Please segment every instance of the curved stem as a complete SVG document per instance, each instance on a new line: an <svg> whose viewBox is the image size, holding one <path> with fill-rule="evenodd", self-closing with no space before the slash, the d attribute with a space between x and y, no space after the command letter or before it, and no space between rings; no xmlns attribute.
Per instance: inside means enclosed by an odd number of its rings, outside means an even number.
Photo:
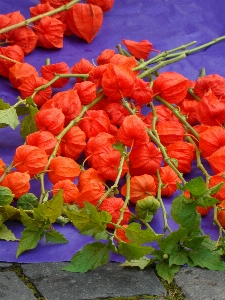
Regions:
<svg viewBox="0 0 225 300"><path fill-rule="evenodd" d="M85 113L86 111L99 102L106 96L102 93L101 95L94 100L89 104L85 106L83 106L81 111L79 115L67 125L57 137L57 143L53 151L49 157L48 161L44 170L43 173L40 174L41 181L41 185L42 193L40 197L40 203L43 199L45 191L44 184L44 177L49 167L51 160L55 157L58 150L58 148L64 135L75 125L79 122Z"/></svg>
<svg viewBox="0 0 225 300"><path fill-rule="evenodd" d="M159 69L167 65L171 64L180 60L184 59L187 56L184 54L183 54L176 56L176 57L169 60L164 61L160 62L155 66L146 70L139 75L138 74L138 78L142 78L141 79L153 73Z"/></svg>
<svg viewBox="0 0 225 300"><path fill-rule="evenodd" d="M0 35L1 34L8 32L17 28L29 25L29 24L39 20L46 16L51 16L57 13L61 12L65 10L67 10L71 7L78 2L80 1L78 0L72 0L72 1L66 4L61 6L61 7L55 9L39 15L28 19L23 21L9 26L1 29L0 31Z"/></svg>
<svg viewBox="0 0 225 300"><path fill-rule="evenodd" d="M114 183L100 199L98 202L97 207L98 208L106 197L111 194L114 190L118 188L118 184L121 177L121 173L122 175L124 160L125 162L126 153L125 153L121 156L120 163L118 168L118 172L117 177Z"/></svg>
<svg viewBox="0 0 225 300"><path fill-rule="evenodd" d="M165 231L166 229L171 233L172 231L168 224L167 219L167 214L164 204L162 200L161 194L162 184L163 186L162 181L158 170L155 172L157 172L158 186L157 199L159 200L163 213L164 227Z"/></svg>
<svg viewBox="0 0 225 300"><path fill-rule="evenodd" d="M180 113L175 107L170 104L165 100L159 96L156 96L155 99L162 103L171 110L174 115L178 118L187 129L188 130L190 131L197 140L199 140L199 136L198 134L191 125L187 122L185 117L181 114Z"/></svg>

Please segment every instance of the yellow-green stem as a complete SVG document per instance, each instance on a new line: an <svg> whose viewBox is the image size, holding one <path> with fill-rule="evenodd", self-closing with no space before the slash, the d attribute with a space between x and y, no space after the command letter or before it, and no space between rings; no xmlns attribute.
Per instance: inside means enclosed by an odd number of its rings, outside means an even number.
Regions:
<svg viewBox="0 0 225 300"><path fill-rule="evenodd" d="M161 194L162 184L163 186L162 182L158 169L157 171L158 186L157 197L157 198L160 203L162 210L163 214L164 226L165 231L166 229L170 232L172 232L172 231L168 224L167 219L167 214L164 204L162 200Z"/></svg>
<svg viewBox="0 0 225 300"><path fill-rule="evenodd" d="M184 59L187 56L184 54L183 54L176 56L176 57L169 60L164 61L160 62L155 66L146 70L139 75L138 74L138 78L141 78L142 79L150 74L154 73L156 71L161 68L162 68L167 65L171 64L180 60Z"/></svg>
<svg viewBox="0 0 225 300"><path fill-rule="evenodd" d="M122 154L120 161L120 164L119 164L117 177L114 183L100 199L98 202L97 207L99 207L105 198L109 195L117 188L118 188L118 184L121 177L122 171L123 171L123 167L126 155L126 153Z"/></svg>
<svg viewBox="0 0 225 300"><path fill-rule="evenodd" d="M188 130L194 135L197 140L199 140L199 136L197 132L194 129L186 120L185 116L182 115L174 106L170 104L165 100L159 96L156 96L155 99L160 102L162 103L172 111L172 112L181 122L187 129Z"/></svg>
<svg viewBox="0 0 225 300"><path fill-rule="evenodd" d="M51 16L57 13L61 12L65 10L67 10L71 7L78 2L80 1L78 0L72 0L72 1L66 4L61 6L61 7L55 9L39 15L28 19L18 23L12 25L1 29L0 31L0 35L1 34L8 32L17 28L18 28L29 25L29 24L39 20L46 16Z"/></svg>

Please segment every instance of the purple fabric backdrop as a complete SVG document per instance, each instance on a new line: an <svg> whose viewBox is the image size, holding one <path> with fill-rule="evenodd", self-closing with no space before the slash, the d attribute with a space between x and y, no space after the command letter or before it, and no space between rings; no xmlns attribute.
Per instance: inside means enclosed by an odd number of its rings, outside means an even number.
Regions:
<svg viewBox="0 0 225 300"><path fill-rule="evenodd" d="M101 51L107 48L115 49L116 44L121 43L123 38L139 41L143 39L147 39L152 42L154 48L162 51L170 49L192 41L196 40L198 45L205 43L225 34L225 18L223 13L224 1L220 0L216 1L216 6L214 0L200 0L196 1L186 0L122 0L115 0L114 8L105 14L102 28L90 45L75 36L65 37L63 50L49 50L37 48L32 53L25 57L25 61L35 66L39 72L47 57L54 63L64 61L71 67L83 57L94 62ZM93 240L92 238L81 236L72 225L61 226L55 224L55 228L65 235L70 243L63 245L56 245L46 244L44 240L39 243L36 249L26 252L16 259L15 254L18 246L18 242L10 242L0 241L0 261L17 262L42 262L69 261L75 252L82 248L85 244ZM189 56L184 60L166 67L161 71L176 71L194 81L198 76L200 69L205 67L207 75L216 73L225 77L224 63L225 41ZM14 130L7 128L0 130L0 156L8 165L12 160L15 148L23 143L18 128ZM0 2L0 15L18 10L27 18L29 17L29 7L34 6L40 2L36 0L23 0L17 1L5 0ZM0 77L0 97L11 104L15 103L16 98L19 94L17 90L13 88L7 79ZM217 229L212 224L212 212L207 217L203 217L203 230L213 238L217 239ZM158 233L162 232L163 226L162 214L160 209L151 224ZM18 222L9 222L8 225L19 238L24 227ZM33 181L31 190L38 194L39 187L38 182ZM166 210L170 211L172 198L167 198L165 202ZM194 167L192 173L188 175L189 178L200 175L199 171ZM120 256L112 255L111 260L121 261ZM63 89L67 89L74 84L72 82ZM177 226L170 221L172 228Z"/></svg>

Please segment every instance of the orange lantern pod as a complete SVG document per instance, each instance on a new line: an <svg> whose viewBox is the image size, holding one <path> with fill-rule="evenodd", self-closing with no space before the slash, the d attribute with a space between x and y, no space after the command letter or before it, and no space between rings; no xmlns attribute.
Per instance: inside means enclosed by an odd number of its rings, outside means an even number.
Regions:
<svg viewBox="0 0 225 300"><path fill-rule="evenodd" d="M100 7L101 7L102 11L105 12L109 11L113 6L114 4L114 0L87 0L87 3L90 4L96 5Z"/></svg>
<svg viewBox="0 0 225 300"><path fill-rule="evenodd" d="M46 154L49 155L51 154L55 147L57 143L57 139L55 137L51 132L47 131L38 131L28 135L26 138L26 144L31 146L35 146L44 150L45 150Z"/></svg>
<svg viewBox="0 0 225 300"><path fill-rule="evenodd" d="M121 153L118 151L113 149L110 145L107 145L103 147L102 146L99 152L95 154L92 158L92 167L98 171L105 180L108 180L115 181L118 175L118 171L121 159ZM128 166L125 160L124 163L122 167L122 170L121 177L125 175L128 170Z"/></svg>
<svg viewBox="0 0 225 300"><path fill-rule="evenodd" d="M122 44L124 44L132 55L138 59L142 59L146 60L149 56L151 51L152 51L152 43L151 43L147 40L143 40L139 42L135 42L137 41L123 39L122 42Z"/></svg>
<svg viewBox="0 0 225 300"><path fill-rule="evenodd" d="M185 98L190 84L189 80L182 75L178 73L174 72L163 72L154 80L153 87L153 91L154 95L158 95L171 104L176 104L180 102Z"/></svg>
<svg viewBox="0 0 225 300"><path fill-rule="evenodd" d="M106 49L104 50L103 50L97 58L96 60L98 65L101 65L110 63L110 59L116 54L115 50L111 49Z"/></svg>
<svg viewBox="0 0 225 300"><path fill-rule="evenodd" d="M0 50L0 54L12 59L18 62L21 62L21 64L24 60L24 53L22 49L19 45L13 45L11 46L5 47L1 47ZM1 75L8 78L9 76L9 68L10 68L16 63L3 58L0 58L0 75Z"/></svg>
<svg viewBox="0 0 225 300"><path fill-rule="evenodd" d="M55 108L50 108L48 109L44 109L39 111L35 116L35 120L38 130L43 131L48 131L52 133L53 135L57 135L62 131L64 127L65 117L61 109Z"/></svg>
<svg viewBox="0 0 225 300"><path fill-rule="evenodd" d="M94 205L95 207L98 203L98 202L104 194L105 192L105 187L99 180L93 179L91 180L90 180L88 184L83 187L81 191L79 196L75 199L75 204L79 205L80 207L84 207L84 202L88 202Z"/></svg>
<svg viewBox="0 0 225 300"><path fill-rule="evenodd" d="M74 5L67 11L67 23L72 32L89 43L93 42L92 41L99 31L102 25L103 21L103 12L101 8L99 6L90 4L80 4L78 3Z"/></svg>
<svg viewBox="0 0 225 300"><path fill-rule="evenodd" d="M14 165L17 170L18 171L23 173L26 172L30 174L28 175L34 176L41 172L45 169L46 166L48 161L48 157L45 151L45 150L42 149L35 146L26 145L22 145L18 147L17 146L14 157Z"/></svg>
<svg viewBox="0 0 225 300"><path fill-rule="evenodd" d="M85 185L89 185L89 182L93 179L97 180L101 182L105 182L105 180L98 171L97 171L93 168L88 168L88 169L83 171L80 175L79 177L78 186L79 190L81 190L83 189Z"/></svg>
<svg viewBox="0 0 225 300"><path fill-rule="evenodd" d="M1 183L1 185L10 189L14 195L15 198L17 199L21 196L27 193L30 189L30 175L27 173L16 172L12 172L12 173L7 174L4 178Z"/></svg>
<svg viewBox="0 0 225 300"><path fill-rule="evenodd" d="M9 79L14 88L18 88L24 81L26 79L32 75L39 76L37 70L31 65L27 63L15 63L9 70Z"/></svg>
<svg viewBox="0 0 225 300"><path fill-rule="evenodd" d="M61 155L64 156L69 157L75 160L78 158L83 151L86 145L86 136L84 132L77 126L73 126L72 128L68 130L68 132L64 135L60 144L61 150Z"/></svg>
<svg viewBox="0 0 225 300"><path fill-rule="evenodd" d="M149 142L149 137L146 130L146 127L143 121L136 115L132 115L125 117L123 122L121 126L118 131L117 137L119 141L120 141L125 145L129 147L138 146L142 145Z"/></svg>
<svg viewBox="0 0 225 300"><path fill-rule="evenodd" d="M111 63L107 65L107 68L104 72L102 78L102 82L101 82L104 94L111 100L114 101L118 101L123 98L130 96L133 90L134 86L135 76L134 74L129 68L121 66L118 66ZM106 66L106 65L101 65L103 66L101 67Z"/></svg>
<svg viewBox="0 0 225 300"><path fill-rule="evenodd" d="M155 145L154 143L150 142L147 143L142 145L131 150L129 157L130 168L130 172L131 176L138 176L146 174L151 175L155 174L157 169L159 168L163 160L163 157L160 151Z"/></svg>
<svg viewBox="0 0 225 300"><path fill-rule="evenodd" d="M71 204L74 203L75 198L77 198L78 197L80 193L77 187L71 180L67 179L60 181L58 181L54 186L53 184L52 191L53 195L56 195L62 188L63 192L62 194L64 202L65 203Z"/></svg>
<svg viewBox="0 0 225 300"><path fill-rule="evenodd" d="M56 74L70 74L70 70L68 65L64 62L59 62L61 63L57 63L44 66L41 67L41 73L43 77L44 78L48 81L50 81L54 78ZM70 78L59 78L54 82L50 85L54 88L61 88L63 87L69 82Z"/></svg>
<svg viewBox="0 0 225 300"><path fill-rule="evenodd" d="M131 177L130 184L130 201L135 204L136 204L138 200L144 199L146 197L150 195L156 195L156 184L153 176L146 174L139 176L135 176ZM124 196L126 196L126 192L127 186L126 183L121 189L121 194Z"/></svg>
<svg viewBox="0 0 225 300"><path fill-rule="evenodd" d="M72 181L78 177L81 171L80 167L79 166L73 159L65 157L59 156L57 156L51 160L48 171L48 176L50 180L53 184L55 184L59 181L65 180L68 179Z"/></svg>
<svg viewBox="0 0 225 300"><path fill-rule="evenodd" d="M122 198L110 197L112 198L108 198L104 199L102 203L99 208L102 211L106 211L111 214L112 218L111 222L117 224L121 214L121 209L124 205L124 202ZM131 216L131 213L128 207L126 206L124 214L122 219L119 225L126 225L128 222ZM107 227L110 228L114 228L116 227L112 224L107 224Z"/></svg>
<svg viewBox="0 0 225 300"><path fill-rule="evenodd" d="M28 78L26 78L23 82L18 88L20 92L23 99L32 96L33 92L34 94L35 89L43 85L48 83L48 81L41 77L31 74ZM37 106L40 107L47 101L49 100L52 94L52 90L50 86L49 86L46 88L38 91L33 98L34 101Z"/></svg>
<svg viewBox="0 0 225 300"><path fill-rule="evenodd" d="M110 122L109 118L106 112L102 110L88 110L85 114L82 120L78 124L82 131L85 132L86 135L88 139L95 136L101 132L109 132Z"/></svg>
<svg viewBox="0 0 225 300"><path fill-rule="evenodd" d="M38 38L37 42L37 46L40 46L46 48L62 48L63 46L63 38L66 27L61 21L55 18L47 16L46 16L42 18L38 24L34 25L34 31L36 34Z"/></svg>
<svg viewBox="0 0 225 300"><path fill-rule="evenodd" d="M78 97L77 91L70 89L70 90L59 92L54 95L49 101L45 102L43 106L41 107L41 111L47 109L56 108L61 110L65 117L65 125L68 125L70 121L74 119L80 114L82 107L79 96Z"/></svg>
<svg viewBox="0 0 225 300"><path fill-rule="evenodd" d="M199 148L201 151L202 156L205 158L211 156L215 151L224 146L225 146L225 130L223 127L217 126L212 126L200 134L199 135Z"/></svg>

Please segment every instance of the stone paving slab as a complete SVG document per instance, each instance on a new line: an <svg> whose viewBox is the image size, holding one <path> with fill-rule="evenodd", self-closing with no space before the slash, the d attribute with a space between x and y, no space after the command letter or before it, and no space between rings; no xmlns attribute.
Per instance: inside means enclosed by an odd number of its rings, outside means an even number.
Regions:
<svg viewBox="0 0 225 300"><path fill-rule="evenodd" d="M12 263L0 262L0 269L3 268L11 267L12 265Z"/></svg>
<svg viewBox="0 0 225 300"><path fill-rule="evenodd" d="M71 273L60 269L68 263L43 263L41 264L23 264L21 265L23 272L31 281L41 295L49 300L60 300L64 299L69 300L86 300L98 298L139 296L140 295L159 296L164 297L167 293L164 286L159 280L151 268L141 269L120 267L118 263L109 263L90 272L81 274L79 273Z"/></svg>
<svg viewBox="0 0 225 300"><path fill-rule="evenodd" d="M186 267L182 267L175 277L174 281L176 285L180 287L183 294L188 300L225 300L225 271L213 271L205 269L195 267L195 268Z"/></svg>
<svg viewBox="0 0 225 300"><path fill-rule="evenodd" d="M35 300L36 298L33 294L31 290L21 281L13 271L6 271L0 273L0 299L7 300L13 300L17 299L22 300Z"/></svg>

